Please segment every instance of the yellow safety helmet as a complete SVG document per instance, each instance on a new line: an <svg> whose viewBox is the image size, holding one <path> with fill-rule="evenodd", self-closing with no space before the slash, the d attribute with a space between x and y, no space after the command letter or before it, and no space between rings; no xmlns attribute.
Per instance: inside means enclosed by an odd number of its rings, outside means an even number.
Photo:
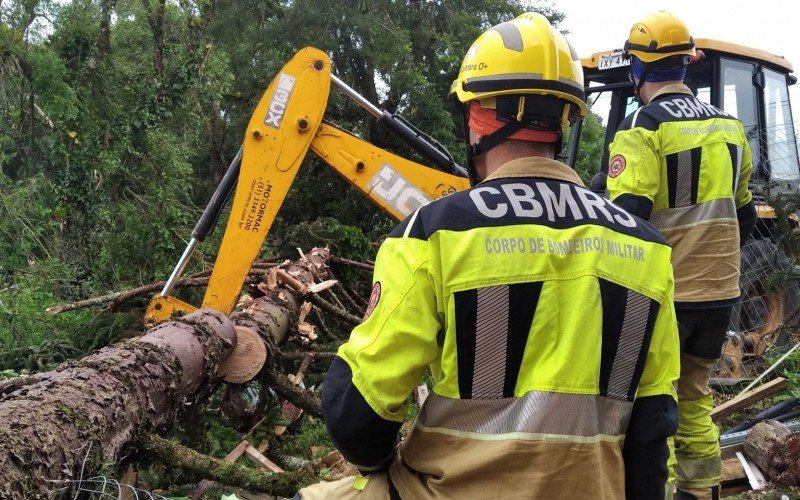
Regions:
<svg viewBox="0 0 800 500"><path fill-rule="evenodd" d="M452 84L451 91L462 103L479 99L485 107L494 107L491 99L499 96L519 94L530 95L551 95L573 104L578 112L571 114L568 104L563 114L562 126L569 126L568 115L585 117L588 112L585 100L583 72L579 58L565 37L553 27L543 15L536 13L525 13L510 21L499 24L480 35L466 53L457 78Z"/></svg>
<svg viewBox="0 0 800 500"><path fill-rule="evenodd" d="M660 11L648 15L632 26L628 39L625 43L624 49L627 55L634 55L642 61L648 63L670 57L683 55L692 57L696 56L695 44L686 25L674 15L665 11Z"/></svg>

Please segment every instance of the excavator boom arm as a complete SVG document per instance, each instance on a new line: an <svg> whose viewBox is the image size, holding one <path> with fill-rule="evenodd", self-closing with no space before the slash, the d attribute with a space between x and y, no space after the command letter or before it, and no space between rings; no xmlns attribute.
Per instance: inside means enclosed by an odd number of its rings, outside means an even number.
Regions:
<svg viewBox="0 0 800 500"><path fill-rule="evenodd" d="M312 151L344 178L393 218L401 220L408 216L418 208L434 200L469 187L469 180L465 177L458 176L427 167L384 150L330 124L322 123L311 145Z"/></svg>
<svg viewBox="0 0 800 500"><path fill-rule="evenodd" d="M465 173L444 148L400 117L376 108L331 74L330 60L325 53L313 48L305 48L296 54L283 68L264 93L249 122L241 149L192 234L192 239L162 292L150 301L144 323L151 325L194 310L193 306L170 296L171 290L187 263L194 248L212 228L221 208L231 191L236 186L230 215L204 298L201 306L229 313L233 310L246 276L309 149L395 219L401 220L423 205L443 196L469 187L468 178L427 167L388 152L332 125L322 122L332 78L336 84L423 155L439 166L458 174Z"/></svg>

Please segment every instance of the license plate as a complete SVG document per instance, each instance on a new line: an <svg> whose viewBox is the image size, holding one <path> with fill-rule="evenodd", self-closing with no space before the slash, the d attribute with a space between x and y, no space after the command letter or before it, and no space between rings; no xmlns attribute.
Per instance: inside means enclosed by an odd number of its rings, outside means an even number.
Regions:
<svg viewBox="0 0 800 500"><path fill-rule="evenodd" d="M621 67L626 67L630 65L630 60L621 53L617 53L615 54L605 55L600 57L598 67L599 70L606 70Z"/></svg>

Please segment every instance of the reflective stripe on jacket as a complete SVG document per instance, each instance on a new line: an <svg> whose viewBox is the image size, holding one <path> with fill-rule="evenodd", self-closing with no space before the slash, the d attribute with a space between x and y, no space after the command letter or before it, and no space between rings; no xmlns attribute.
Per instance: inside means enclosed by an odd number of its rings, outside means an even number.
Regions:
<svg viewBox="0 0 800 500"><path fill-rule="evenodd" d="M478 186L424 206L402 223L382 245L376 261L373 294L365 321L355 328L331 369L339 374L350 372L355 391L382 420L400 422L406 417L408 396L429 366L435 384L389 473L402 498L621 498L625 496L623 445L635 399L660 396L670 403L646 417L657 445L674 431L675 408L673 383L678 377L678 341L674 315L669 248L655 228L584 188L572 170L558 162L538 157L511 161ZM353 416L351 404L340 404L325 414L335 444L347 455L347 442L357 447L357 435L368 441L371 425ZM323 393L323 406L351 390L347 383ZM340 433L343 426L359 430ZM642 474L661 474L649 469Z"/></svg>
<svg viewBox="0 0 800 500"><path fill-rule="evenodd" d="M747 186L752 170L750 147L741 122L722 111L695 98L684 84L674 84L665 87L646 105L624 119L609 148L609 170L608 189L612 200L627 195L642 197L652 202L651 222L662 232L673 249L672 258L675 277L675 300L679 303L722 301L739 297L739 237L736 209L747 205L753 197Z"/></svg>

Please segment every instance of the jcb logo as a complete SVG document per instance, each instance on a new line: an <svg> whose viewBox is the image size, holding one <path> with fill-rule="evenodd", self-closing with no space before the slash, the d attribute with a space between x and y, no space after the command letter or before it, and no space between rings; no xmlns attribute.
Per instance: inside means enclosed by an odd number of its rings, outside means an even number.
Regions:
<svg viewBox="0 0 800 500"><path fill-rule="evenodd" d="M277 129L279 128L287 106L295 81L295 77L281 73L279 79L275 92L269 104L267 114L264 120L264 124Z"/></svg>
<svg viewBox="0 0 800 500"><path fill-rule="evenodd" d="M420 207L429 203L430 201L424 194L415 188L402 176L391 168L388 164L384 164L375 176L368 182L367 187L370 191L370 193L385 201L394 211L405 217L409 215Z"/></svg>

